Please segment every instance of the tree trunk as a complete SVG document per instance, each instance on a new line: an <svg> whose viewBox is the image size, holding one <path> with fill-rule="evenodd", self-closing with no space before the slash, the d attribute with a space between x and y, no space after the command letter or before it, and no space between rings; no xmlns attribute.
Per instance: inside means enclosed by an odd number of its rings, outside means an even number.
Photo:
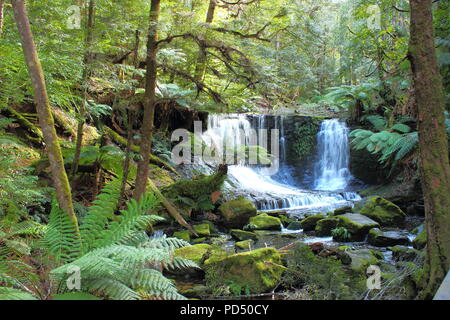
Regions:
<svg viewBox="0 0 450 320"><path fill-rule="evenodd" d="M72 183L74 182L80 160L81 149L82 147L83 131L86 115L86 108L88 91L90 72L90 65L92 61L92 53L93 36L94 20L95 0L89 0L88 19L86 31L85 44L84 62L83 79L83 100L80 106L80 112L77 129L76 149L75 150L74 158L71 170L71 175Z"/></svg>
<svg viewBox="0 0 450 320"><path fill-rule="evenodd" d="M419 135L419 149L421 165L421 177L424 195L427 233L427 253L423 286L420 296L422 298L432 298L450 267L450 196L450 174L447 136L445 127L444 100L442 82L440 77L433 38L432 0L410 0L411 14L409 57L412 67L416 104L418 111Z"/></svg>
<svg viewBox="0 0 450 320"><path fill-rule="evenodd" d="M4 0L0 0L0 34L1 36L3 32L4 16Z"/></svg>
<svg viewBox="0 0 450 320"><path fill-rule="evenodd" d="M205 73L206 67L207 57L205 51L202 49L200 49L196 63L195 78L196 81L202 81L203 78ZM205 22L207 23L205 24L210 24L213 22L214 18L215 10L217 5L216 0L210 0L210 1Z"/></svg>
<svg viewBox="0 0 450 320"><path fill-rule="evenodd" d="M147 49L147 57L146 62L147 66L146 77L146 81L144 101L144 112L143 123L141 129L141 138L140 151L141 159L138 164L138 168L136 178L136 184L133 196L136 200L139 200L146 190L149 171L149 164L151 149L152 130L153 130L155 108L156 96L155 97L157 73L157 43L158 37L157 33L158 29L158 23L160 11L160 0L152 0L149 18L149 25Z"/></svg>
<svg viewBox="0 0 450 320"><path fill-rule="evenodd" d="M74 210L72 200L71 190L65 169L64 168L64 163L54 124L54 120L50 108L42 66L38 57L30 26L30 24L25 6L23 0L13 0L12 4L26 62L32 82L39 120L49 158L51 172L58 202L62 210L64 210L74 224L77 233L79 233L77 220Z"/></svg>

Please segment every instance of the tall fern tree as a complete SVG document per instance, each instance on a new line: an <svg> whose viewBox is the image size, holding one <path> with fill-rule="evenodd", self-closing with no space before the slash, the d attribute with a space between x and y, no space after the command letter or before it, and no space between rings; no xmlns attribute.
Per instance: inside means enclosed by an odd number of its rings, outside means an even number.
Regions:
<svg viewBox="0 0 450 320"><path fill-rule="evenodd" d="M89 294L108 299L129 300L145 298L164 299L183 299L176 289L172 281L163 276L162 271L166 269L199 268L192 261L174 257L174 250L189 244L181 239L164 237L150 238L145 231L150 230L153 224L163 221L164 217L148 214L157 205L157 200L153 194L145 194L139 202L132 200L127 204L127 208L116 215L116 211L120 190L120 177L108 184L89 209L79 228L79 237L72 223L54 201L47 229L43 239L50 255L61 265L50 272L52 280L56 281L56 295L65 294L65 298L70 291L67 282L73 274L73 270L79 270L81 289L77 292L72 292L73 297L84 297ZM24 292L22 296L19 291L0 287L0 298L29 298Z"/></svg>

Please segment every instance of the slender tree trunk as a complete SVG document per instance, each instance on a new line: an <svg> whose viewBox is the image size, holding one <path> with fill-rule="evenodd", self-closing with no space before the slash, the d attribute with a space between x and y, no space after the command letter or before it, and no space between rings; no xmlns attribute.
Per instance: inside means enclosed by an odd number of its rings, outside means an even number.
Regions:
<svg viewBox="0 0 450 320"><path fill-rule="evenodd" d="M149 18L149 25L147 49L147 61L146 81L144 101L144 112L143 123L141 129L141 134L140 153L141 159L138 164L135 189L133 196L138 201L146 191L147 182L149 171L149 162L150 158L152 133L154 121L155 105L156 96L155 95L157 75L157 45L158 35L157 35L160 10L160 0L152 0Z"/></svg>
<svg viewBox="0 0 450 320"><path fill-rule="evenodd" d="M1 36L3 32L4 16L4 0L0 0L0 34Z"/></svg>
<svg viewBox="0 0 450 320"><path fill-rule="evenodd" d="M80 106L80 112L77 129L76 149L75 150L74 158L71 169L71 176L72 184L74 183L75 177L78 170L82 145L83 135L83 130L86 119L86 108L90 73L90 67L92 60L92 54L93 34L94 22L95 0L89 0L88 16L88 20L86 29L85 46L84 60L83 81L83 100Z"/></svg>
<svg viewBox="0 0 450 320"><path fill-rule="evenodd" d="M196 63L195 78L196 81L201 81L203 78L205 73L206 67L207 57L205 51L202 49L200 49ZM205 24L210 24L213 22L214 18L215 11L217 4L216 0L210 0L210 1L205 22L207 23Z"/></svg>
<svg viewBox="0 0 450 320"><path fill-rule="evenodd" d="M444 103L443 89L437 61L433 37L432 0L410 0L411 16L409 57L412 67L416 104L418 111L419 133L419 144L421 167L422 188L424 193L427 235L427 252L424 281L424 287L420 295L421 298L432 298L450 267L450 175L447 134L445 128Z"/></svg>
<svg viewBox="0 0 450 320"><path fill-rule="evenodd" d="M58 202L62 210L64 210L74 224L77 233L79 233L77 219L74 212L70 185L64 167L64 163L54 124L54 120L50 108L42 66L38 57L26 9L23 0L13 0L12 2L15 18L20 36L25 59L32 82L39 120L40 125L44 138L48 155L54 185Z"/></svg>

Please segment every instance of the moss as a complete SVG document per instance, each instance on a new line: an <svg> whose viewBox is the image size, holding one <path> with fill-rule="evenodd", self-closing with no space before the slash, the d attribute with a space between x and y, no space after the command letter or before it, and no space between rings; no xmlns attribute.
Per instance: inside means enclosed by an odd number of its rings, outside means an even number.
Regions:
<svg viewBox="0 0 450 320"><path fill-rule="evenodd" d="M179 231L174 233L173 236L186 241L189 242L191 241L190 232L186 230L182 230L184 231Z"/></svg>
<svg viewBox="0 0 450 320"><path fill-rule="evenodd" d="M254 242L253 240L247 240L243 241L240 241L235 243L235 247L239 249L247 250L251 249L252 246Z"/></svg>
<svg viewBox="0 0 450 320"><path fill-rule="evenodd" d="M207 240L207 238L205 237L199 237L201 238L197 238L193 240L192 239L192 244L201 244L206 242Z"/></svg>
<svg viewBox="0 0 450 320"><path fill-rule="evenodd" d="M208 244L195 244L195 245L183 247L175 250L175 257L179 257L191 260L195 262L200 265L202 264L203 260L209 259L213 259L219 257L223 257L227 255L227 254L224 250L220 249Z"/></svg>
<svg viewBox="0 0 450 320"><path fill-rule="evenodd" d="M369 249L357 249L359 250L355 250L347 251L346 253L351 259L351 267L354 271L362 273L366 273L366 270L368 266L373 265L377 265L380 263L379 259L375 253L375 252Z"/></svg>
<svg viewBox="0 0 450 320"><path fill-rule="evenodd" d="M368 198L362 207L355 207L353 211L364 215L376 221L383 226L399 226L404 222L406 215L398 206L391 202L385 199L378 196Z"/></svg>
<svg viewBox="0 0 450 320"><path fill-rule="evenodd" d="M321 214L316 215L310 216L300 221L303 231L310 231L314 230L318 221L326 218L327 217Z"/></svg>
<svg viewBox="0 0 450 320"><path fill-rule="evenodd" d="M165 170L153 164L150 164L149 178L154 182L157 187L160 187L170 185L174 183L175 182L172 177L167 170Z"/></svg>
<svg viewBox="0 0 450 320"><path fill-rule="evenodd" d="M353 241L360 241L364 239L371 228L380 227L378 223L366 217L359 214L343 214L345 215L340 215L336 217L338 220L338 227L342 227L348 230L352 236L350 240Z"/></svg>
<svg viewBox="0 0 450 320"><path fill-rule="evenodd" d="M330 236L332 231L336 227L338 223L338 219L334 217L330 217L332 218L327 218L319 220L316 225L315 230L317 236Z"/></svg>
<svg viewBox="0 0 450 320"><path fill-rule="evenodd" d="M236 229L232 229L230 232L231 236L232 236L236 239L241 241L248 240L257 240L257 236L255 233L247 231Z"/></svg>
<svg viewBox="0 0 450 320"><path fill-rule="evenodd" d="M416 237L413 241L413 246L414 248L419 250L425 248L425 247L427 243L427 233L426 228L423 228L423 229Z"/></svg>
<svg viewBox="0 0 450 320"><path fill-rule="evenodd" d="M212 261L209 259L205 261L207 283L214 288L233 283L242 287L247 287L251 293L259 293L268 292L276 287L286 269L282 264L281 254L273 248L264 248L236 254Z"/></svg>
<svg viewBox="0 0 450 320"><path fill-rule="evenodd" d="M250 229L255 230L281 230L281 222L279 218L273 217L266 214L261 214L254 217L251 217L249 221Z"/></svg>
<svg viewBox="0 0 450 320"><path fill-rule="evenodd" d="M226 225L232 227L240 228L247 224L250 218L256 216L257 211L255 205L251 201L247 199L242 197L234 200L229 201L221 205L218 210L223 218Z"/></svg>
<svg viewBox="0 0 450 320"><path fill-rule="evenodd" d="M287 227L288 230L298 230L302 229L302 225L301 222L297 221L294 221L290 223Z"/></svg>
<svg viewBox="0 0 450 320"><path fill-rule="evenodd" d="M210 228L209 224L205 223L201 224L198 224L193 226L193 228L195 231L199 236L210 236L211 234Z"/></svg>

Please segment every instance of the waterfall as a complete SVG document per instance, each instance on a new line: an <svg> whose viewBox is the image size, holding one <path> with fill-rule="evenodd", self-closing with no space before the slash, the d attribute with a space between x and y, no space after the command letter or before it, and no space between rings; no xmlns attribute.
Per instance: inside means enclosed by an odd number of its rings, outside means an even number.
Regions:
<svg viewBox="0 0 450 320"><path fill-rule="evenodd" d="M298 188L291 173L292 168L286 163L286 151L289 141L286 140L284 122L284 117L280 116L232 114L211 114L209 118L208 129L203 135L203 140L208 144L212 144L222 152L226 148L256 144L255 138L251 134L259 133L259 129L280 129L279 172L273 175L265 174L261 167L248 165L242 162L229 166L228 175L234 186L248 194L254 201L259 210L287 209L292 210L310 210L316 208L320 212L351 204L351 201L358 200L359 196L352 192L344 192L345 185L341 184L334 189L326 188L322 191L302 190ZM319 132L320 153L320 157L325 159L319 168L337 167L336 172L341 170L344 177L347 173L340 169L344 168L348 171L348 150L336 150L342 148L346 149L349 145L342 140L347 139L346 127L341 124L336 120L332 120L336 125L329 128L329 121L324 121L321 132L329 130L325 135L324 140ZM340 175L334 172L330 174L324 170L325 174L320 173L319 181L328 181L328 176L333 177ZM331 151L329 143L338 143ZM338 160L338 164L331 165L334 160ZM272 148L271 143L267 141L267 146ZM336 158L332 157L333 153L340 156ZM329 192L337 189L343 192Z"/></svg>
<svg viewBox="0 0 450 320"><path fill-rule="evenodd" d="M316 180L315 187L316 190L325 190L329 191L344 190L347 186L351 178L351 175L349 169L349 156L348 133L348 129L345 123L340 121L337 119L333 119L323 121L318 135L318 151L320 159L316 165L315 176Z"/></svg>

